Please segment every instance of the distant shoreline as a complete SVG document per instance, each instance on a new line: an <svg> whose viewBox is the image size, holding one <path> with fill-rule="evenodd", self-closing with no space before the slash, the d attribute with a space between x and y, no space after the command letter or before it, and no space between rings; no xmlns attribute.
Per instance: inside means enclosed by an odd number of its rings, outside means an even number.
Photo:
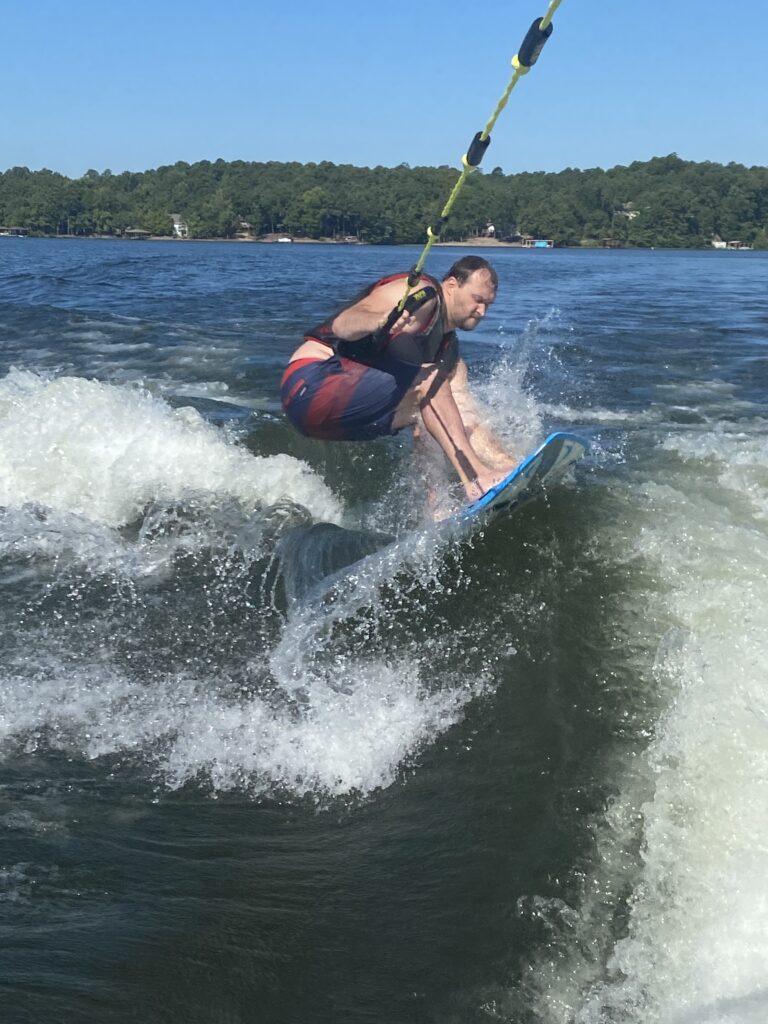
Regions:
<svg viewBox="0 0 768 1024"><path fill-rule="evenodd" d="M434 247L495 248L510 248L522 250L536 250L547 249L651 251L655 249L675 251L715 251L727 249L731 251L754 251L754 246L746 244L685 246L635 245L625 243L606 245L595 239L585 239L579 244L536 245L483 237L476 237L458 241L442 241L434 243ZM139 237L129 237L117 235L25 234L27 235L1 236L27 239L107 241L130 242L156 242L186 244L200 244L275 245L280 243L277 238L264 237L258 238L226 238L216 237L194 238L180 238L164 235L147 235ZM365 247L373 245L379 248L422 247L424 242L392 243L373 243L365 241L349 241L330 239L317 239L306 237L294 237L284 244L352 247L359 246Z"/></svg>
<svg viewBox="0 0 768 1024"><path fill-rule="evenodd" d="M722 240L727 248L768 250L768 227L764 215L768 194L766 167L686 161L674 154L611 168L506 174L499 168L472 176L473 203L458 204L449 221L438 217L436 203L458 184L453 167L355 167L350 164L205 160L190 164L182 161L139 172L90 171L75 180L51 171L16 167L0 173L0 234L22 232L44 238L60 232L79 237L100 234L138 239L220 241L267 243L283 235L299 244L331 244L418 245L427 242L429 219L444 230L439 244L495 250L508 247L559 248L637 248L704 249ZM315 233L311 240L301 234L306 228ZM752 197L736 202L734 195Z"/></svg>
<svg viewBox="0 0 768 1024"><path fill-rule="evenodd" d="M149 235L138 238L130 238L118 235L92 234L88 235L58 234L36 234L10 237L41 238L52 240L78 240L134 242L144 241L178 243L208 243L212 242L247 245L255 244L262 245L288 244L307 245L361 246L378 245L382 247L382 243L371 243L363 240L351 242L333 239L318 239L306 237L292 237L289 242L281 243L275 238L229 238L215 237L193 238L180 238L164 235ZM441 241L434 243L435 246L464 247L534 248L518 242L512 242L492 238L478 237L457 241ZM399 243L385 247L398 247L402 245L421 246L423 242ZM580 246L570 246L576 249Z"/></svg>

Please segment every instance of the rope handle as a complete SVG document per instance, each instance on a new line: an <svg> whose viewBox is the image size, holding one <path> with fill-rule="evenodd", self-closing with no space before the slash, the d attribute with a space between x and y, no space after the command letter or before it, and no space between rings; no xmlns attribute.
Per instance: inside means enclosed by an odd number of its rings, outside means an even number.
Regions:
<svg viewBox="0 0 768 1024"><path fill-rule="evenodd" d="M373 341L377 351L381 351L391 339L391 330L404 312L413 314L438 295L436 288L428 285L410 294L406 293L405 301L393 308L382 325L372 334Z"/></svg>

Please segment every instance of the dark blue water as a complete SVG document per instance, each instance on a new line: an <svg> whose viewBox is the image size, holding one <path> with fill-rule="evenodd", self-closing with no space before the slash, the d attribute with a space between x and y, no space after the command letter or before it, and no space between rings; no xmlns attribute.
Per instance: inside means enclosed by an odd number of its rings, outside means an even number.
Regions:
<svg viewBox="0 0 768 1024"><path fill-rule="evenodd" d="M489 250L500 277L498 303L462 348L489 423L521 456L555 428L573 429L591 438L592 453L554 493L459 544L429 529L421 472L405 435L372 444L326 444L299 438L284 421L276 397L281 370L304 329L375 277L410 266L418 250L366 247L2 240L0 244L0 969L3 1022L233 1023L238 1022L643 1022L763 1022L768 1015L765 986L768 849L768 402L768 258L761 253ZM363 561L330 591L313 591L306 576L363 556ZM437 249L428 269L440 275L463 250ZM456 501L448 473L442 498Z"/></svg>

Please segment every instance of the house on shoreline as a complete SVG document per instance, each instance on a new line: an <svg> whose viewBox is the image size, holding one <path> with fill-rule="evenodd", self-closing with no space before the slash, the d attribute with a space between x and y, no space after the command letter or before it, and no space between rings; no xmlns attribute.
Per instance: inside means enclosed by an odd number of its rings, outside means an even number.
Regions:
<svg viewBox="0 0 768 1024"><path fill-rule="evenodd" d="M719 250L726 250L749 251L753 250L753 246L740 240L723 241L719 236L715 236L712 241L712 247Z"/></svg>

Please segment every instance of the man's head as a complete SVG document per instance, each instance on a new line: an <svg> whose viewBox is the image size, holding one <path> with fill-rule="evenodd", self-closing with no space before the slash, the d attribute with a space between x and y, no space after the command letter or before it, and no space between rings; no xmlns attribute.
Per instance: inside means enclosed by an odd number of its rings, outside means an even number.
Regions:
<svg viewBox="0 0 768 1024"><path fill-rule="evenodd" d="M472 331L486 314L488 307L495 301L498 279L495 270L484 258L470 255L457 260L443 277L442 286L445 303L446 325L449 329L459 328Z"/></svg>

